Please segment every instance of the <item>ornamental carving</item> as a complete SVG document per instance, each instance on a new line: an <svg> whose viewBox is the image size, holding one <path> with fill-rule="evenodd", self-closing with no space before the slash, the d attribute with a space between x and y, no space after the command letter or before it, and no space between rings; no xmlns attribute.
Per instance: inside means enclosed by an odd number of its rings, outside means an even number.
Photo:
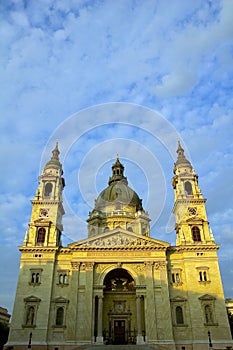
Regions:
<svg viewBox="0 0 233 350"><path fill-rule="evenodd" d="M83 247L104 248L109 248L122 246L120 247L158 247L155 243L145 239L141 238L133 238L122 234L118 234L116 235L104 238L98 238L94 240L85 242L80 246Z"/></svg>
<svg viewBox="0 0 233 350"><path fill-rule="evenodd" d="M140 272L145 270L146 267L144 263L140 264L137 264L135 267L136 270Z"/></svg>
<svg viewBox="0 0 233 350"><path fill-rule="evenodd" d="M197 207L188 207L188 214L191 216L193 216L197 214Z"/></svg>
<svg viewBox="0 0 233 350"><path fill-rule="evenodd" d="M166 269L167 265L166 261L155 261L154 263L154 267L156 270L161 269Z"/></svg>
<svg viewBox="0 0 233 350"><path fill-rule="evenodd" d="M102 264L98 264L96 267L96 273L101 273L106 267L106 265Z"/></svg>
<svg viewBox="0 0 233 350"><path fill-rule="evenodd" d="M80 265L80 262L71 262L72 269L79 269Z"/></svg>
<svg viewBox="0 0 233 350"><path fill-rule="evenodd" d="M41 217L48 217L49 212L49 208L40 208L39 215Z"/></svg>
<svg viewBox="0 0 233 350"><path fill-rule="evenodd" d="M153 267L155 267L153 268L157 270L160 269L165 269L167 266L166 261L149 261L144 263L144 268L149 267L147 268Z"/></svg>
<svg viewBox="0 0 233 350"><path fill-rule="evenodd" d="M84 262L86 263L81 263L80 267L80 271L84 271L93 270L94 264L94 262Z"/></svg>

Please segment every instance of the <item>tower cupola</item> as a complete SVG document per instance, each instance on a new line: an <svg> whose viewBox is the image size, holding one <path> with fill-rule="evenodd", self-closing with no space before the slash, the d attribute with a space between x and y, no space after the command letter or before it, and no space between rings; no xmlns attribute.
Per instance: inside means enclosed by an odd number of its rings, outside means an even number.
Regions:
<svg viewBox="0 0 233 350"><path fill-rule="evenodd" d="M108 184L110 185L116 182L121 181L127 185L128 183L127 179L124 175L124 167L120 161L119 158L118 154L117 157L116 161L112 166L112 175L109 179Z"/></svg>

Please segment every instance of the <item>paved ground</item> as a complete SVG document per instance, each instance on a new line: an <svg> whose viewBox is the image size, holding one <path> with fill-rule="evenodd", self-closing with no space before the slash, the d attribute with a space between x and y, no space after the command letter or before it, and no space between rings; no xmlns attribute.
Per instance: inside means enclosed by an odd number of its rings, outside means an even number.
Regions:
<svg viewBox="0 0 233 350"><path fill-rule="evenodd" d="M96 345L88 348L85 350L151 350L154 348L149 347L146 345Z"/></svg>

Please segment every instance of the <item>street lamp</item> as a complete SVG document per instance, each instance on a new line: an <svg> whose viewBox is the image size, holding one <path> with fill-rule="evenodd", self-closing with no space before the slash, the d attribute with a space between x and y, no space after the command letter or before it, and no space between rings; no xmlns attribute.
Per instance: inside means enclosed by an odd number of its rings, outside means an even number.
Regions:
<svg viewBox="0 0 233 350"><path fill-rule="evenodd" d="M213 346L211 340L211 335L209 330L208 332L209 346L209 348L212 348Z"/></svg>
<svg viewBox="0 0 233 350"><path fill-rule="evenodd" d="M32 332L30 332L28 346L28 350L31 350L31 342L32 336Z"/></svg>

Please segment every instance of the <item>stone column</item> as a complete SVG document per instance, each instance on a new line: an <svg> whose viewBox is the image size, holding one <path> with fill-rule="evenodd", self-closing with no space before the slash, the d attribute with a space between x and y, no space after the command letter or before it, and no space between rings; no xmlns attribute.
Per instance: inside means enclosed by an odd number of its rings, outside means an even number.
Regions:
<svg viewBox="0 0 233 350"><path fill-rule="evenodd" d="M103 296L98 296L98 322L97 335L96 342L102 344L103 342Z"/></svg>
<svg viewBox="0 0 233 350"><path fill-rule="evenodd" d="M76 341L77 324L77 320L79 316L78 313L78 296L79 278L79 274L80 262L74 261L71 262L72 269L71 274L68 278L69 278L70 290L71 290L70 297L70 305L74 306L67 311L69 311L67 321L67 339L70 341Z"/></svg>
<svg viewBox="0 0 233 350"><path fill-rule="evenodd" d="M143 335L142 337L141 320L141 295L136 295L136 303L137 319L137 344L143 344L144 342Z"/></svg>

